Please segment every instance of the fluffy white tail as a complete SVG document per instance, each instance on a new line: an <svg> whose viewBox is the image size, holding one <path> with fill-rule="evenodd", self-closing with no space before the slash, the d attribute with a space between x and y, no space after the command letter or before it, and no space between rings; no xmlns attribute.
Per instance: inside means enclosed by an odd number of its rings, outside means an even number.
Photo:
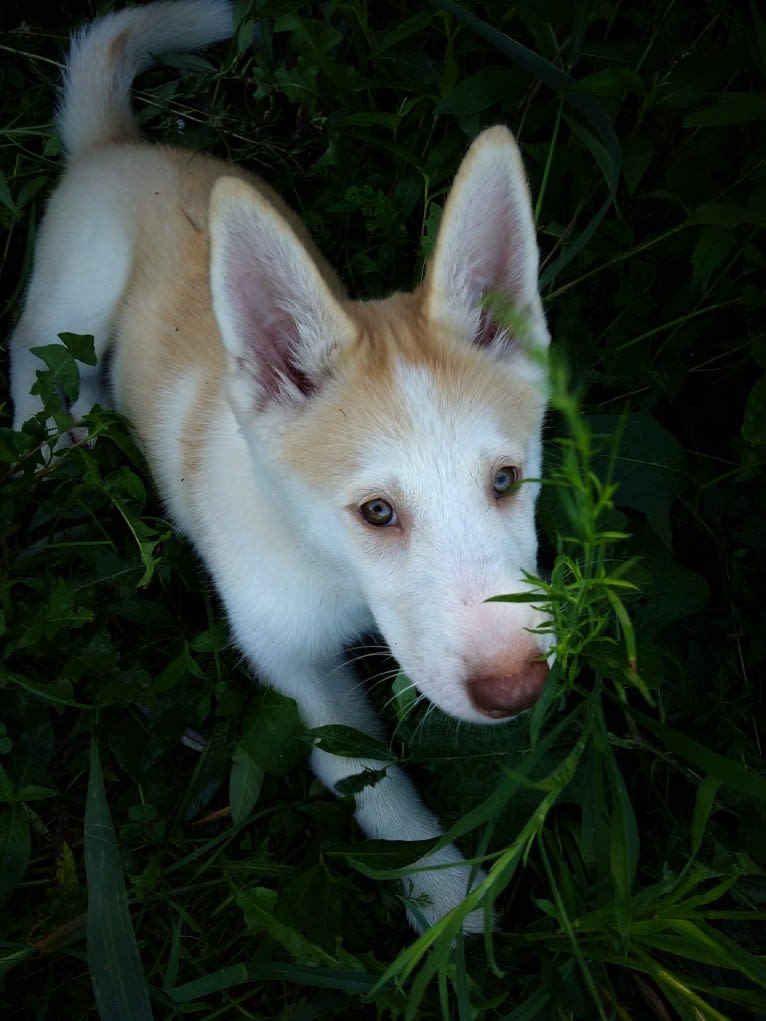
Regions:
<svg viewBox="0 0 766 1021"><path fill-rule="evenodd" d="M142 7L128 8L106 16L87 26L73 37L63 79L63 94L57 118L59 132L68 155L74 156L91 147L112 141L134 139L138 134L138 126L130 103L130 92L134 78L153 63L155 56L164 52L194 50L230 37L233 32L233 15L230 0L182 0L171 2L162 1Z"/></svg>

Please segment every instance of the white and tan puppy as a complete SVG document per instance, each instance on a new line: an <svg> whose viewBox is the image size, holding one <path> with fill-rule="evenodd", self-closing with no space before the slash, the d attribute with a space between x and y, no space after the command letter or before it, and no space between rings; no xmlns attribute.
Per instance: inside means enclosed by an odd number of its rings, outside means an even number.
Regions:
<svg viewBox="0 0 766 1021"><path fill-rule="evenodd" d="M123 412L132 423L172 519L200 552L225 605L235 641L258 676L297 702L307 727L342 723L380 738L382 726L364 699L343 650L362 634L377 628L419 692L459 720L485 722L512 717L535 702L546 680L548 640L532 632L544 619L529 603L487 603L489 596L523 590L523 571L536 571L535 503L540 469L544 401L539 353L549 342L537 286L538 252L528 190L517 145L504 126L486 130L473 142L454 182L425 279L414 292L368 302L351 301L297 219L268 187L238 168L202 155L145 144L130 108L130 84L156 53L200 47L232 35L232 11L226 0L182 0L123 10L97 21L75 37L67 65L58 124L69 162L42 224L26 305L12 339L12 384L17 426L40 408L30 393L40 361L29 351L65 331L93 335L100 360L110 350L108 383L96 372L84 378L75 418L98 400ZM439 836L440 826L399 768L388 768L385 778L356 795L356 818L369 837L412 840ZM431 923L463 899L471 871L450 845L422 860L411 882ZM312 767L331 791L341 779L382 763L337 757L315 748ZM515 310L519 337L494 321L484 298L498 295ZM466 931L480 930L485 916L480 910L467 917Z"/></svg>

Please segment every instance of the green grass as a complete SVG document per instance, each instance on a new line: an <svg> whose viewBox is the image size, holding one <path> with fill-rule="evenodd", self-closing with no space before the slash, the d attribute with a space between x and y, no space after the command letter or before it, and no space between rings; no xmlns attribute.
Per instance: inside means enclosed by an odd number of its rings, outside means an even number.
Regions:
<svg viewBox="0 0 766 1021"><path fill-rule="evenodd" d="M412 711L405 696L374 680L392 664L359 658L393 734L389 753L405 764L467 854L484 860L498 930L487 940L459 937L459 911L417 940L408 928L395 884L417 851L362 840L348 806L324 793L306 766L309 743L291 703L255 686L229 645L219 607L192 553L171 530L123 423L108 411L92 414L95 449L74 448L54 469L43 463L43 422L0 432L0 1005L6 1018L215 1018L612 1019L742 1019L766 1016L764 686L766 643L762 594L766 553L766 364L763 229L766 219L766 22L755 3L645 5L332 3L314 6L267 0L243 4L238 39L205 55L170 59L138 83L149 136L226 155L263 174L304 216L320 246L359 297L413 284L433 241L443 198L470 136L498 120L515 128L525 155L540 228L544 293L553 339L553 408L546 431L546 479L539 515L545 573L533 590L551 602L560 654L544 699L526 718L503 728L476 729ZM47 190L56 179L58 145L51 126L53 90L67 31L95 12L79 0L7 6L0 42L0 197L4 334L12 328ZM53 402L52 376L76 386L73 357L88 357L84 342L69 337L71 352L42 373L40 389ZM341 752L358 748L359 734L329 731L322 739ZM185 726L206 737L201 751L181 743ZM257 49L251 50L255 10L261 20ZM0 401L8 391L0 362Z"/></svg>

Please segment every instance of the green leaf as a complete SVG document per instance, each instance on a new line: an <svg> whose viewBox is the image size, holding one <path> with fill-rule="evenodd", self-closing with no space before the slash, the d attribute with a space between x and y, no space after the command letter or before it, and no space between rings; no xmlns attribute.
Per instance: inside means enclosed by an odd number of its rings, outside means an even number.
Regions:
<svg viewBox="0 0 766 1021"><path fill-rule="evenodd" d="M203 750L197 760L193 774L186 787L180 810L184 818L191 819L205 806L225 782L231 772L231 746L229 721L223 720L217 722L207 739Z"/></svg>
<svg viewBox="0 0 766 1021"><path fill-rule="evenodd" d="M766 226L766 213L750 207L729 205L712 201L702 203L691 211L685 223L689 226L702 225L709 225L718 226L730 230L745 225Z"/></svg>
<svg viewBox="0 0 766 1021"><path fill-rule="evenodd" d="M668 927L674 931L675 935L647 935L643 938L664 950L716 967L732 968L756 982L766 990L766 964L708 925L695 922L689 919L674 919L667 922Z"/></svg>
<svg viewBox="0 0 766 1021"><path fill-rule="evenodd" d="M71 697L72 687L71 682L62 677L40 683L31 682L27 677L5 670L5 679L9 682L28 692L43 702L47 702L56 706L66 706L89 712L94 707L78 701Z"/></svg>
<svg viewBox="0 0 766 1021"><path fill-rule="evenodd" d="M402 117L397 113L386 113L359 112L340 114L333 120L334 128L341 128L358 127L362 128L381 127L392 133L399 127Z"/></svg>
<svg viewBox="0 0 766 1021"><path fill-rule="evenodd" d="M282 775L306 758L309 748L295 701L280 694L269 688L262 687L251 703L246 713L239 744L268 774Z"/></svg>
<svg viewBox="0 0 766 1021"><path fill-rule="evenodd" d="M694 287L701 289L706 286L711 275L729 257L737 242L736 232L716 227L704 228L692 251L691 258L693 273L692 283Z"/></svg>
<svg viewBox="0 0 766 1021"><path fill-rule="evenodd" d="M623 174L629 193L633 195L655 156L655 144L653 140L639 135L622 140L622 154Z"/></svg>
<svg viewBox="0 0 766 1021"><path fill-rule="evenodd" d="M407 841L368 840L353 844L336 844L328 846L324 851L328 858L339 858L347 862L363 874L371 878L392 878L400 874L406 875L410 866L432 851L436 843L436 838L427 840Z"/></svg>
<svg viewBox="0 0 766 1021"><path fill-rule="evenodd" d="M194 53L166 53L157 56L156 60L158 65L167 67L191 73L200 73L204 74L214 71L215 67L206 59Z"/></svg>
<svg viewBox="0 0 766 1021"><path fill-rule="evenodd" d="M94 339L92 335L83 335L67 332L63 332L57 335L75 359L79 362L89 366L96 366L97 362Z"/></svg>
<svg viewBox="0 0 766 1021"><path fill-rule="evenodd" d="M265 773L263 767L259 765L242 745L238 744L233 753L232 766L229 783L229 798L232 820L235 825L239 825L252 811L259 799Z"/></svg>
<svg viewBox="0 0 766 1021"><path fill-rule="evenodd" d="M385 778L387 771L385 766L377 769L365 765L362 769L347 776L336 782L335 789L338 794L344 796L350 796L358 794L367 787L373 786Z"/></svg>
<svg viewBox="0 0 766 1021"><path fill-rule="evenodd" d="M28 446L24 434L3 426L0 430L0 461L9 464L13 464L18 461L20 457Z"/></svg>
<svg viewBox="0 0 766 1021"><path fill-rule="evenodd" d="M61 344L50 344L31 348L31 352L43 361L49 370L46 383L53 387L59 387L69 401L75 401L79 394L79 372L75 359L67 347ZM40 393L40 383L38 371L38 381L32 389L32 393Z"/></svg>
<svg viewBox="0 0 766 1021"><path fill-rule="evenodd" d="M23 804L16 803L0 810L0 906L6 902L26 873L31 854L31 837L29 820Z"/></svg>
<svg viewBox="0 0 766 1021"><path fill-rule="evenodd" d="M691 828L691 845L692 855L696 856L700 849L704 833L713 805L715 798L721 784L719 779L708 775L700 784L697 790Z"/></svg>
<svg viewBox="0 0 766 1021"><path fill-rule="evenodd" d="M396 762L396 757L385 744L360 731L346 725L328 725L307 731L307 736L316 739L316 747L333 755L353 758L366 759L382 762Z"/></svg>
<svg viewBox="0 0 766 1021"><path fill-rule="evenodd" d="M635 877L640 847L640 838L634 811L622 776L612 755L607 760L612 792L612 817L610 839L610 863L614 892L617 926L626 947L629 942L632 911L632 888Z"/></svg>
<svg viewBox="0 0 766 1021"><path fill-rule="evenodd" d="M638 73L627 67L614 67L594 72L576 81L571 88L571 92L582 93L605 97L620 97L627 93L639 96L644 94L646 90L643 80Z"/></svg>
<svg viewBox="0 0 766 1021"><path fill-rule="evenodd" d="M12 780L11 780L1 762L0 765L0 801L7 803L15 803L18 799L16 787Z"/></svg>
<svg viewBox="0 0 766 1021"><path fill-rule="evenodd" d="M548 717L548 712L552 704L561 691L561 666L559 660L554 662L545 681L542 693L533 707L530 722L530 745L532 749L536 747L543 724Z"/></svg>
<svg viewBox="0 0 766 1021"><path fill-rule="evenodd" d="M378 37L371 55L377 59L392 48L414 35L418 35L426 29L433 20L433 13L427 8L394 25L393 29L385 34Z"/></svg>
<svg viewBox="0 0 766 1021"><path fill-rule="evenodd" d="M489 65L459 80L445 100L437 106L434 112L438 115L448 114L459 117L481 112L497 104L498 98L507 94L508 82L508 71L506 67Z"/></svg>
<svg viewBox="0 0 766 1021"><path fill-rule="evenodd" d="M320 947L314 944L294 928L278 919L274 914L278 893L268 888L257 887L240 893L235 900L242 911L248 928L253 931L266 933L286 950L299 963L334 964L332 957Z"/></svg>
<svg viewBox="0 0 766 1021"><path fill-rule="evenodd" d="M0 169L0 204L10 210L14 216L18 216L19 211L13 199L6 176Z"/></svg>
<svg viewBox="0 0 766 1021"><path fill-rule="evenodd" d="M48 772L54 751L54 736L53 729L49 721L46 719L24 729L15 742L8 764L8 773L19 789L31 785L42 785L49 780Z"/></svg>
<svg viewBox="0 0 766 1021"><path fill-rule="evenodd" d="M87 946L88 965L101 1021L153 1021L146 982L131 921L119 850L108 806L96 742L91 739L90 776L85 813L84 850L88 890Z"/></svg>
<svg viewBox="0 0 766 1021"><path fill-rule="evenodd" d="M610 154L599 139L593 133L573 119L565 118L574 137L578 139L591 153L603 176L608 180L612 172Z"/></svg>
<svg viewBox="0 0 766 1021"><path fill-rule="evenodd" d="M394 702L398 717L402 720L406 719L408 715L414 708L418 700L418 693L413 683L407 675L400 671L394 679L392 686L392 693L394 697Z"/></svg>
<svg viewBox="0 0 766 1021"><path fill-rule="evenodd" d="M648 413L635 413L625 417L617 415L593 415L587 417L587 422L593 434L612 436L622 427L622 435L613 472L613 481L619 485L614 499L617 506L631 507L643 513L655 533L669 546L671 537L670 512L675 500L686 490L690 481L688 463L683 447L675 436ZM606 474L606 457L595 458L595 464L600 474Z"/></svg>
<svg viewBox="0 0 766 1021"><path fill-rule="evenodd" d="M287 983L322 989L339 989L353 996L370 994L377 983L377 976L368 975L362 970L357 971L335 967L323 967L278 961L265 963L232 965L167 991L174 1002L189 1003L242 984L255 985L268 982Z"/></svg>
<svg viewBox="0 0 766 1021"><path fill-rule="evenodd" d="M742 435L746 442L753 446L766 445L766 374L755 382L748 396L745 406L742 428Z"/></svg>
<svg viewBox="0 0 766 1021"><path fill-rule="evenodd" d="M59 792L53 788L43 786L34 784L30 784L20 788L17 793L18 800L24 802L43 800L58 796Z"/></svg>
<svg viewBox="0 0 766 1021"><path fill-rule="evenodd" d="M573 958L565 959L555 964L550 960L541 957L542 981L534 993L516 1007L505 1017L503 1021L533 1021L540 1017L547 1019L556 1016L551 1011L551 993L554 988L571 997L571 978L577 964ZM557 1016L566 1015L564 1011L558 1010Z"/></svg>
<svg viewBox="0 0 766 1021"><path fill-rule="evenodd" d="M276 914L283 920L287 920L309 938L327 949L335 948L338 933L342 931L344 908L342 889L329 873L326 864L322 861L303 870L280 887Z"/></svg>
<svg viewBox="0 0 766 1021"><path fill-rule="evenodd" d="M719 127L747 123L758 120L766 119L766 97L757 93L731 91L724 94L719 100L709 107L688 115L684 120L684 127Z"/></svg>
<svg viewBox="0 0 766 1021"><path fill-rule="evenodd" d="M713 751L694 739L652 719L632 707L630 711L638 722L661 740L669 749L722 783L732 786L741 795L745 795L761 802L766 801L766 777L748 770L738 762Z"/></svg>
<svg viewBox="0 0 766 1021"><path fill-rule="evenodd" d="M689 616L705 606L710 597L710 591L703 576L678 564L668 556L663 555L659 548L653 548L647 543L645 553L634 571L634 576L641 593L640 605L632 610L636 624L644 637L654 635L661 629L676 621Z"/></svg>

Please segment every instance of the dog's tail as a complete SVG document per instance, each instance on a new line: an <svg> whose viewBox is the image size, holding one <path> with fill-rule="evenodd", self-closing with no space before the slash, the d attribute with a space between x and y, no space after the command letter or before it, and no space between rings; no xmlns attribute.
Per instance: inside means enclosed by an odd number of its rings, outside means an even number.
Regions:
<svg viewBox="0 0 766 1021"><path fill-rule="evenodd" d="M63 94L57 116L58 131L69 156L75 156L86 149L111 142L133 140L139 137L139 128L131 106L130 93L134 78L153 63L156 56L164 52L194 50L227 38L233 34L233 14L230 0L164 0L142 7L128 8L106 16L86 26L73 37L63 79Z"/></svg>

